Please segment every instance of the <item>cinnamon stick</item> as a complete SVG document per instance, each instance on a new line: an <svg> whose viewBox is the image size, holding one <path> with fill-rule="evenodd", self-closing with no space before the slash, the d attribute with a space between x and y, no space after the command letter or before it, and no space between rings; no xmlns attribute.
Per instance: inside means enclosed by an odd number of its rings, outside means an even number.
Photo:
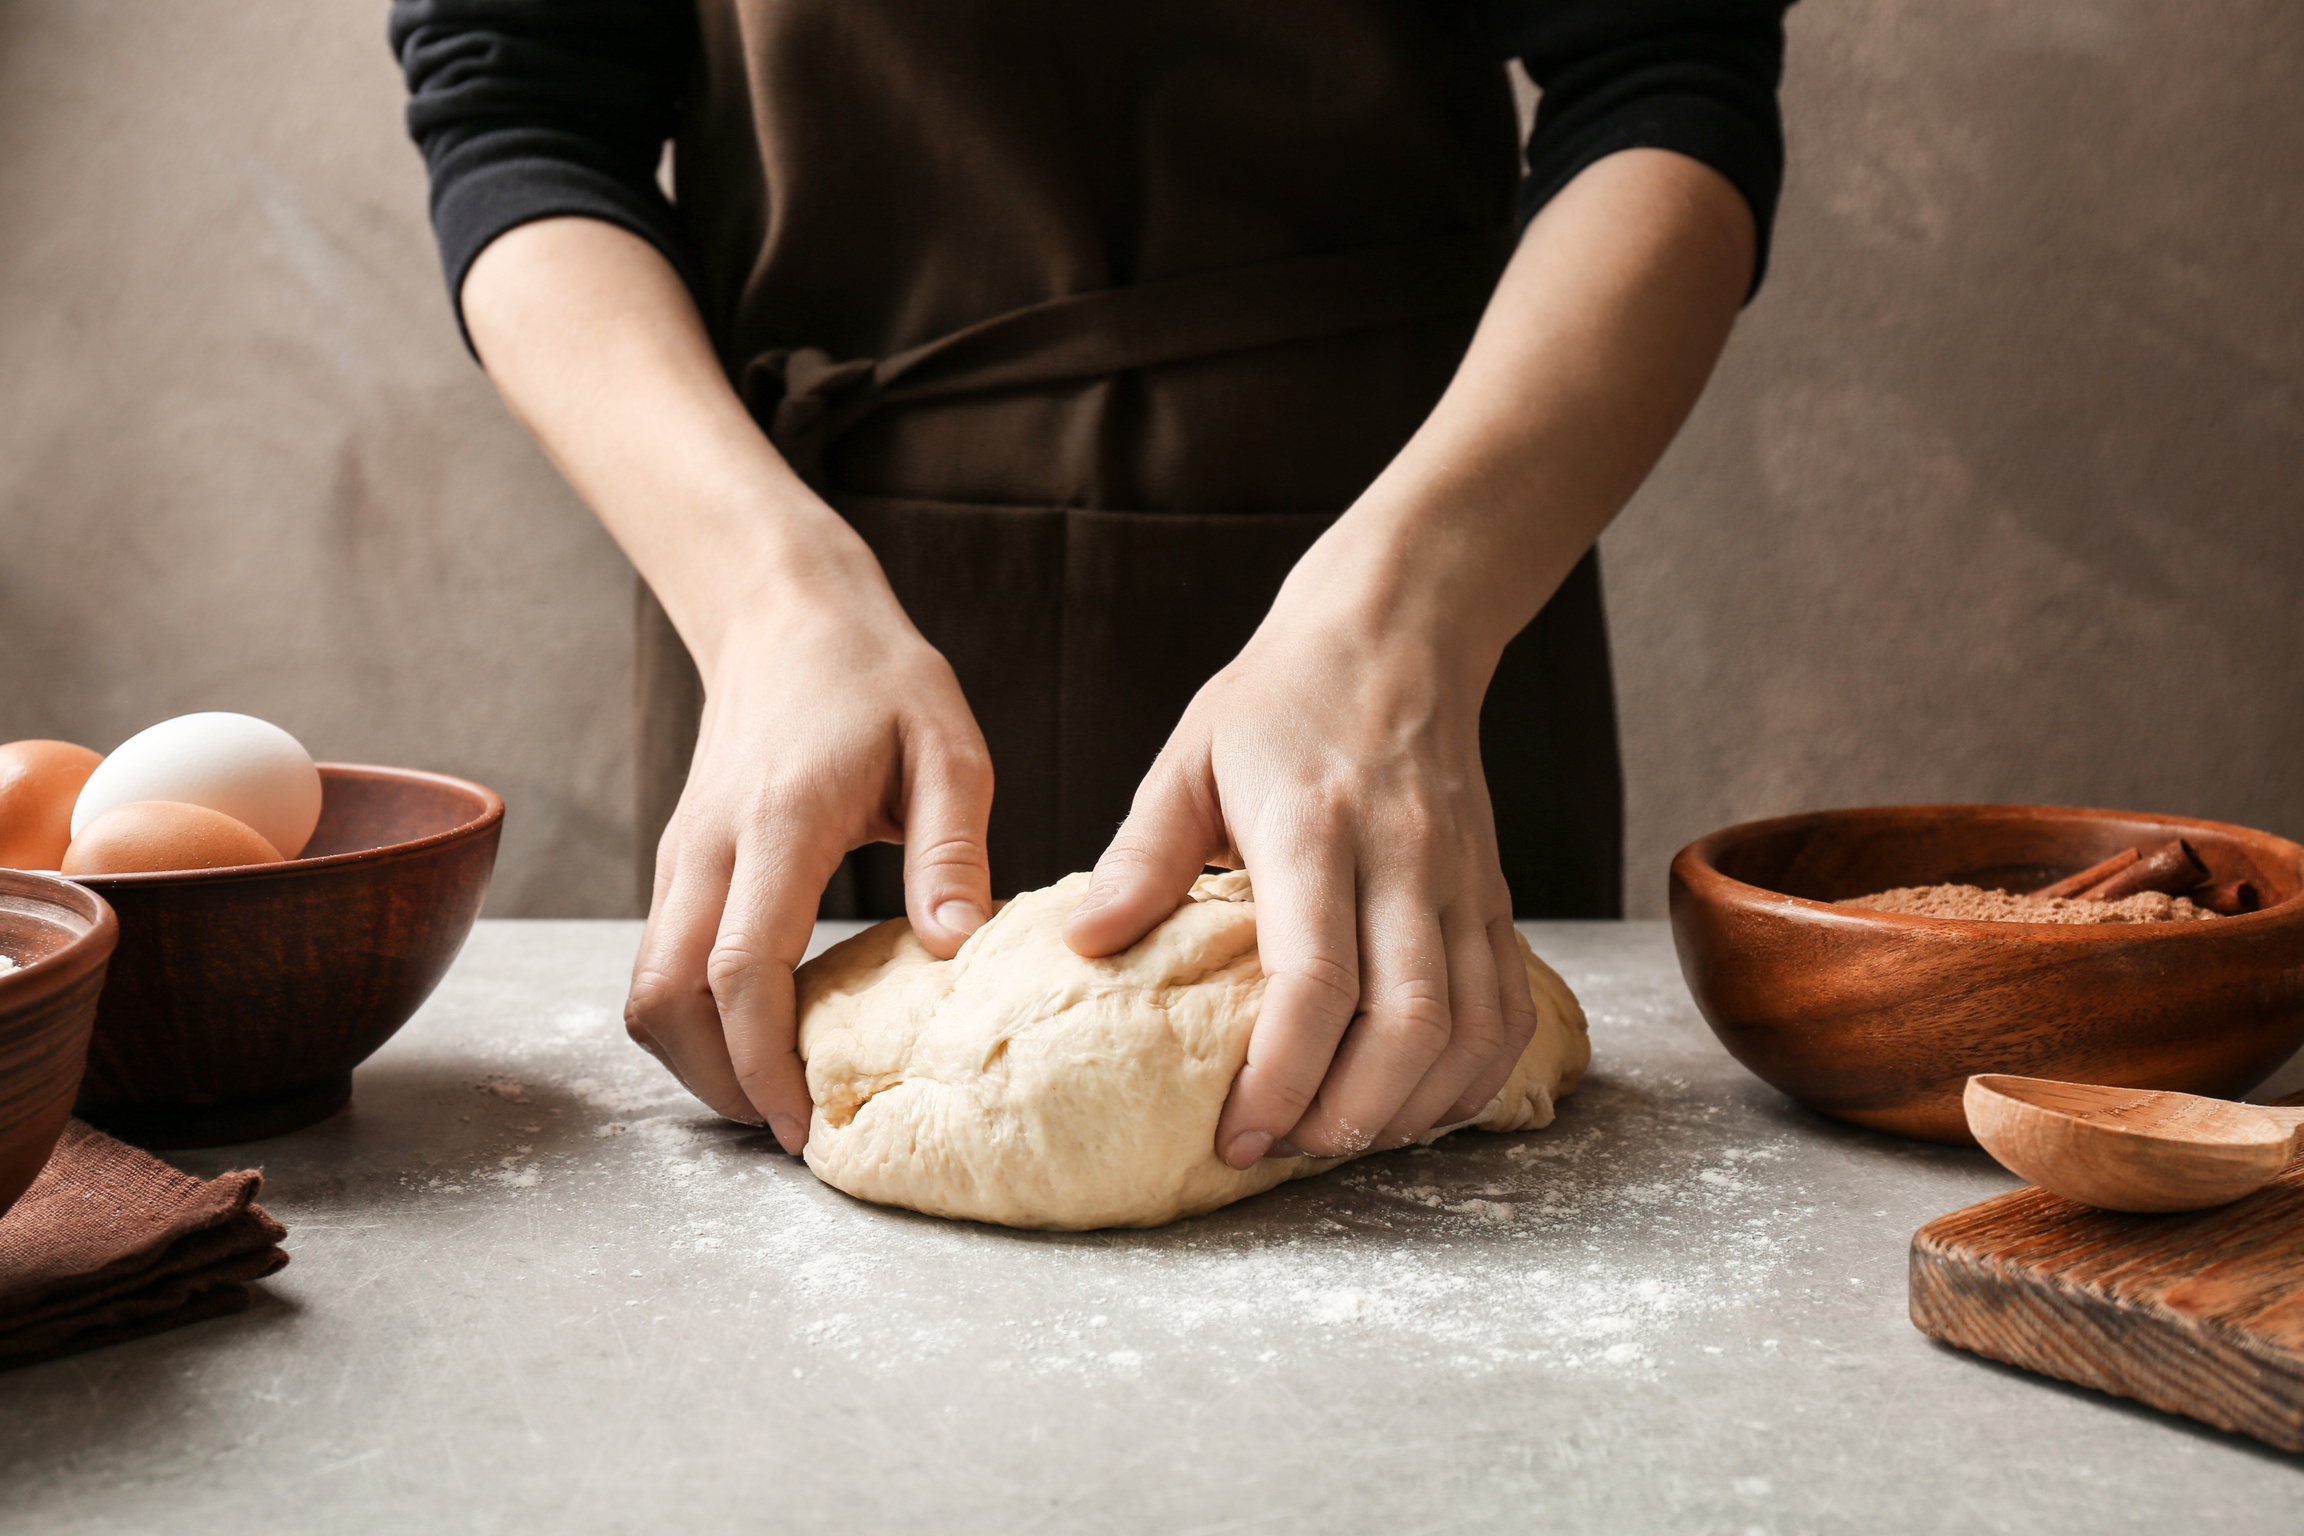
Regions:
<svg viewBox="0 0 2304 1536"><path fill-rule="evenodd" d="M2201 886L2187 893L2189 899L2198 905L2225 916L2240 915L2258 910L2262 906L2260 892L2250 881L2237 879Z"/></svg>
<svg viewBox="0 0 2304 1536"><path fill-rule="evenodd" d="M2098 863L2030 893L2037 898L2073 898L2129 865L2138 861L2141 856L2136 849L2128 847Z"/></svg>
<svg viewBox="0 0 2304 1536"><path fill-rule="evenodd" d="M2147 890L2173 895L2207 883L2209 870L2186 841L2178 837L2080 893L2080 900L2115 901Z"/></svg>

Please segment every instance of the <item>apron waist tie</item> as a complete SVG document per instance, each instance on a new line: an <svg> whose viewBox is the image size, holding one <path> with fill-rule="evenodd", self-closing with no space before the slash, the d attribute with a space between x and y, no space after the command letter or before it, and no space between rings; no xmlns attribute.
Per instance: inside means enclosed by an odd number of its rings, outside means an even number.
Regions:
<svg viewBox="0 0 2304 1536"><path fill-rule="evenodd" d="M767 421L770 438L802 477L817 484L831 442L883 406L1099 378L1116 373L1461 314L1484 306L1515 244L1515 230L1500 228L1424 241L1349 249L1064 296L998 315L887 358L837 361L817 348L776 349L755 357L742 371L741 393L755 417Z"/></svg>

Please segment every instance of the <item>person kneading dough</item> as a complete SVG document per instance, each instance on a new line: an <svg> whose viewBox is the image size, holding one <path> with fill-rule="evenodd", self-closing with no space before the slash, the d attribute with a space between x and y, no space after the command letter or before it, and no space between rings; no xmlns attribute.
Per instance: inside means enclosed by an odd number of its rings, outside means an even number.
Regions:
<svg viewBox="0 0 2304 1536"><path fill-rule="evenodd" d="M1312 0L1089 5L1036 0L394 0L390 38L408 79L449 293L487 375L636 566L636 816L648 904L623 1023L706 1106L771 1132L846 1188L959 1213L1061 1225L1157 1220L1265 1187L1321 1158L1406 1146L1489 1105L1536 1027L1513 920L1622 916L1622 781L1596 541L1680 428L1761 274L1782 165L1783 0ZM887 933L818 970L814 1056L802 1062L795 978L817 920L902 916L918 944ZM1246 901L1188 896L1208 865L1255 871L1260 971L1215 979L1249 951ZM1504 60L1516 59L1540 99L1524 132ZM1031 892L993 938L969 946L1000 898Z"/></svg>
<svg viewBox="0 0 2304 1536"><path fill-rule="evenodd" d="M1184 904L1134 947L1105 959L1082 958L1065 943L1062 928L1091 877L1080 873L1009 902L948 961L935 958L901 918L880 924L832 948L799 970L800 1048L815 1109L804 1155L818 1177L853 1196L937 1215L1035 1228L1149 1227L1201 1213L1333 1166L1336 1160L1278 1156L1235 1170L1214 1152L1214 1128L1245 1055L1264 989L1249 876L1236 872L1201 877ZM1574 1089L1590 1057L1585 1017L1572 991L1522 940L1519 945L1539 1023L1504 1086L1468 1125L1501 1132L1542 1128L1552 1121L1556 1099Z"/></svg>

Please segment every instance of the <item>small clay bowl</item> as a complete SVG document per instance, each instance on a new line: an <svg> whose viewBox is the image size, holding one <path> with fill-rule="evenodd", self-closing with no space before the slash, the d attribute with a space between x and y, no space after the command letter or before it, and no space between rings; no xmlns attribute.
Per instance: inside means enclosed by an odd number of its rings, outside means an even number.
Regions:
<svg viewBox="0 0 2304 1536"><path fill-rule="evenodd" d="M45 1165L69 1118L83 1072L91 1026L119 930L113 911L99 896L54 874L0 869L0 950L20 967L0 977L0 1214L12 1207Z"/></svg>
<svg viewBox="0 0 2304 1536"><path fill-rule="evenodd" d="M1688 845L1670 866L1670 914L1682 972L1704 1017L1735 1059L1809 1108L1859 1125L1932 1141L1973 1145L1960 1102L1967 1077L1982 1072L2237 1098L2304 1045L2304 847L2270 834L2216 822L2097 809L2000 805L1943 805L1834 810L1733 826ZM1831 902L1899 887L1958 882L2025 893L2132 846L2149 849L2180 835L2191 842L2217 880L2252 880L2266 903L2256 913L2204 921L2084 926L1938 919L1834 907Z"/></svg>
<svg viewBox="0 0 2304 1536"><path fill-rule="evenodd" d="M444 775L400 768L324 763L322 817L302 856L283 863L175 873L123 874L82 879L117 909L120 938L96 1017L77 1114L122 1139L155 1149L218 1145L278 1135L318 1121L350 1101L353 1070L410 1018L447 971L481 909L498 845L504 803L485 786Z"/></svg>

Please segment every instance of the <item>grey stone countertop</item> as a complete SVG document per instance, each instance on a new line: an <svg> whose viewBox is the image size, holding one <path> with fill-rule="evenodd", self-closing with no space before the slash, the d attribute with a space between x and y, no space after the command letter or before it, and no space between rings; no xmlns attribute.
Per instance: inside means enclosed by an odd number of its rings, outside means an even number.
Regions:
<svg viewBox="0 0 2304 1536"><path fill-rule="evenodd" d="M1982 1155L1874 1136L1805 1114L1734 1065L1699 1021L1660 924L1536 924L1526 930L1591 1010L1595 1066L1552 1128L1378 1157L1161 1231L1047 1235L953 1223L859 1203L822 1185L762 1134L709 1118L624 1038L617 1019L636 923L486 922L421 1015L360 1071L350 1111L273 1142L176 1156L197 1173L258 1164L294 1258L249 1313L0 1377L0 1527L17 1532L1149 1531L2153 1532L2296 1528L2301 1462L2172 1416L1986 1363L1924 1339L1905 1318L1906 1244L1918 1224L2015 1182Z"/></svg>

